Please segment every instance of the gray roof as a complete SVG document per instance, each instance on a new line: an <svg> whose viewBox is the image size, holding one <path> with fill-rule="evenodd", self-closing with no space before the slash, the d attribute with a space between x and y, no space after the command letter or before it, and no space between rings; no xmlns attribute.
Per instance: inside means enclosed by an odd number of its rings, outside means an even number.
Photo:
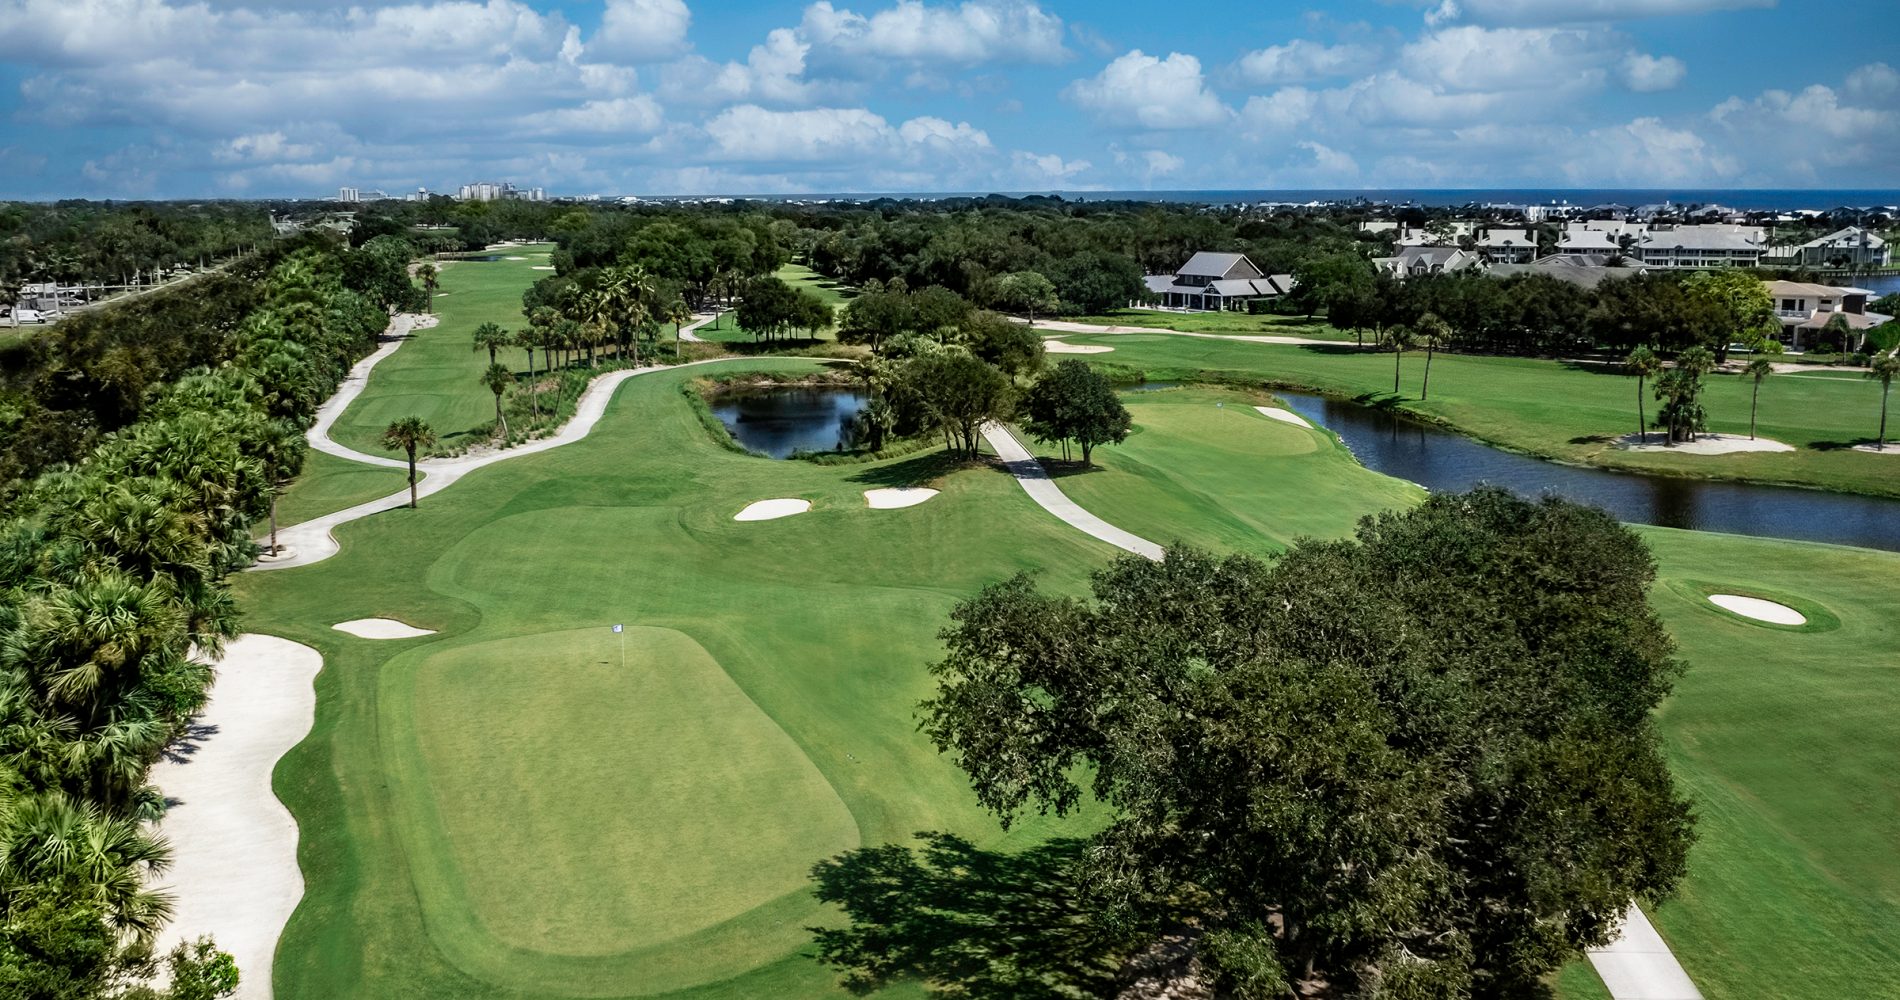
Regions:
<svg viewBox="0 0 1900 1000"><path fill-rule="evenodd" d="M1248 279L1262 277L1262 272L1242 254L1205 252L1198 252L1176 273L1221 278L1237 278Z"/></svg>
<svg viewBox="0 0 1900 1000"><path fill-rule="evenodd" d="M1756 250L1763 248L1760 238L1751 238L1749 234L1711 227L1698 227L1684 226L1670 230L1650 231L1642 235L1638 246L1647 249L1683 248L1688 249Z"/></svg>
<svg viewBox="0 0 1900 1000"><path fill-rule="evenodd" d="M1143 280L1149 291L1158 294L1166 293L1172 289L1174 280L1174 275L1146 275Z"/></svg>
<svg viewBox="0 0 1900 1000"><path fill-rule="evenodd" d="M1559 249L1566 251L1617 250L1621 247L1610 233L1599 230L1569 230L1563 233Z"/></svg>

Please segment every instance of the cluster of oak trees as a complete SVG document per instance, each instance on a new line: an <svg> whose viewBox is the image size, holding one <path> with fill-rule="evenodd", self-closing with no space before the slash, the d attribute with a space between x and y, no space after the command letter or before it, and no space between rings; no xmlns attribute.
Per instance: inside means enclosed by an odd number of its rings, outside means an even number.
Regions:
<svg viewBox="0 0 1900 1000"><path fill-rule="evenodd" d="M146 300L73 317L11 348L0 389L0 453L8 464L0 500L0 996L70 1000L105 997L205 1000L234 990L238 971L207 939L156 959L150 946L171 913L171 899L146 888L146 879L169 863L169 847L145 826L166 809L163 794L147 782L150 768L205 702L213 671L198 657L215 657L238 632L238 615L224 577L255 560L252 525L269 517L277 488L300 469L313 412L387 325L388 310L414 301L400 247L349 250L314 237L271 248L242 272L210 277ZM150 985L160 965L169 966L169 986ZM45 429L59 424L69 431L49 443Z"/></svg>

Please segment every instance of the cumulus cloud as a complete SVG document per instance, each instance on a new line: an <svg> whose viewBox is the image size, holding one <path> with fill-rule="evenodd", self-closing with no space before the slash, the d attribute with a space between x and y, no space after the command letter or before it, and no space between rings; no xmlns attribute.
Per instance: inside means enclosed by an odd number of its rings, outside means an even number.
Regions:
<svg viewBox="0 0 1900 1000"><path fill-rule="evenodd" d="M1629 90L1640 93L1654 92L1672 89L1679 85L1687 73L1687 67L1681 60L1671 56L1655 57L1643 53L1629 52L1620 65L1620 79Z"/></svg>
<svg viewBox="0 0 1900 1000"><path fill-rule="evenodd" d="M1093 113L1104 124L1152 129L1191 129L1215 125L1230 120L1234 113L1208 89L1198 58L1176 52L1161 60L1134 49L1113 61L1093 78L1075 80L1061 95L1077 107Z"/></svg>
<svg viewBox="0 0 1900 1000"><path fill-rule="evenodd" d="M1032 3L971 1L955 6L929 7L917 0L901 0L893 7L867 16L835 7L827 0L806 7L799 31L803 39L840 57L868 57L917 63L971 66L994 63L1054 65L1074 57L1063 45L1063 21Z"/></svg>
<svg viewBox="0 0 1900 1000"><path fill-rule="evenodd" d="M770 110L754 105L740 105L725 110L708 121L703 129L715 145L714 158L724 160L757 161L837 161L871 158L881 161L925 152L958 155L979 153L992 147L987 134L964 123L953 125L945 120L926 116L910 120L893 129L884 117L862 108L820 108L796 110Z"/></svg>
<svg viewBox="0 0 1900 1000"><path fill-rule="evenodd" d="M1704 14L1716 11L1774 7L1777 0L1444 0L1427 15L1428 23L1437 24L1460 20L1483 24L1524 26L1610 22L1650 18Z"/></svg>
<svg viewBox="0 0 1900 1000"><path fill-rule="evenodd" d="M1670 128L1657 118L1645 117L1614 127L1591 131L1564 168L1570 179L1577 182L1609 180L1619 183L1649 186L1701 184L1719 185L1741 172L1740 161L1715 151L1705 140L1690 130Z"/></svg>
<svg viewBox="0 0 1900 1000"><path fill-rule="evenodd" d="M1848 75L1843 88L1850 98L1876 105L1893 104L1900 96L1900 74L1884 62L1876 62L1856 69Z"/></svg>
<svg viewBox="0 0 1900 1000"><path fill-rule="evenodd" d="M1342 44L1330 47L1306 39L1297 39L1284 45L1270 47L1245 54L1236 64L1235 71L1241 82L1257 85L1303 83L1358 73L1372 68L1380 53L1376 48L1354 44Z"/></svg>
<svg viewBox="0 0 1900 1000"><path fill-rule="evenodd" d="M1032 187L1063 187L1077 175L1093 168L1090 162L1078 159L1066 160L1058 154L1035 154L1017 150L1011 154L1011 175L1025 181Z"/></svg>
<svg viewBox="0 0 1900 1000"><path fill-rule="evenodd" d="M1178 172L1187 165L1184 158L1159 150L1147 150L1142 154L1146 165L1145 175L1150 179Z"/></svg>
<svg viewBox="0 0 1900 1000"><path fill-rule="evenodd" d="M676 55L687 47L686 37L691 23L691 12L682 0L607 0L600 27L586 45L588 57L623 62L653 61Z"/></svg>

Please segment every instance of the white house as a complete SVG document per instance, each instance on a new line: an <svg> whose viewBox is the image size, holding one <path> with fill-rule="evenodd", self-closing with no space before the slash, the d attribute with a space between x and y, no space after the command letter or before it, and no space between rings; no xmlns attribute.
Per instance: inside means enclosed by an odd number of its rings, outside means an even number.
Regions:
<svg viewBox="0 0 1900 1000"><path fill-rule="evenodd" d="M1770 263L1792 266L1825 267L1860 266L1887 267L1891 262L1891 250L1878 234L1850 225L1836 232L1804 244L1771 248L1765 255Z"/></svg>
<svg viewBox="0 0 1900 1000"><path fill-rule="evenodd" d="M1266 275L1243 254L1198 252L1173 275L1151 275L1144 278L1149 291L1161 296L1165 306L1199 311L1244 310L1249 300L1275 297L1289 293L1295 284L1290 275Z"/></svg>
<svg viewBox="0 0 1900 1000"><path fill-rule="evenodd" d="M1456 247L1406 246L1398 249L1393 257L1372 258L1373 265L1396 277L1401 278L1427 276L1482 266L1483 259L1476 251L1467 251Z"/></svg>

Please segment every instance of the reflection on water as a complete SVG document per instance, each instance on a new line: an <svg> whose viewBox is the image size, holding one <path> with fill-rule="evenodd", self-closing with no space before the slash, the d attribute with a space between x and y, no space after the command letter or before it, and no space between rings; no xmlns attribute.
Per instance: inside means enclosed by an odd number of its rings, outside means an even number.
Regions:
<svg viewBox="0 0 1900 1000"><path fill-rule="evenodd" d="M738 390L720 395L711 408L741 446L780 460L800 451L830 451L851 446L851 420L865 403L865 393L855 389L794 388Z"/></svg>
<svg viewBox="0 0 1900 1000"><path fill-rule="evenodd" d="M1413 482L1435 492L1466 490L1480 483L1492 483L1532 497L1548 491L1572 500L1598 505L1624 521L1669 527L1825 542L1900 552L1900 501L1792 488L1642 475L1560 465L1491 448L1454 433L1353 403L1280 392L1294 410L1336 432L1363 464L1376 471Z"/></svg>

